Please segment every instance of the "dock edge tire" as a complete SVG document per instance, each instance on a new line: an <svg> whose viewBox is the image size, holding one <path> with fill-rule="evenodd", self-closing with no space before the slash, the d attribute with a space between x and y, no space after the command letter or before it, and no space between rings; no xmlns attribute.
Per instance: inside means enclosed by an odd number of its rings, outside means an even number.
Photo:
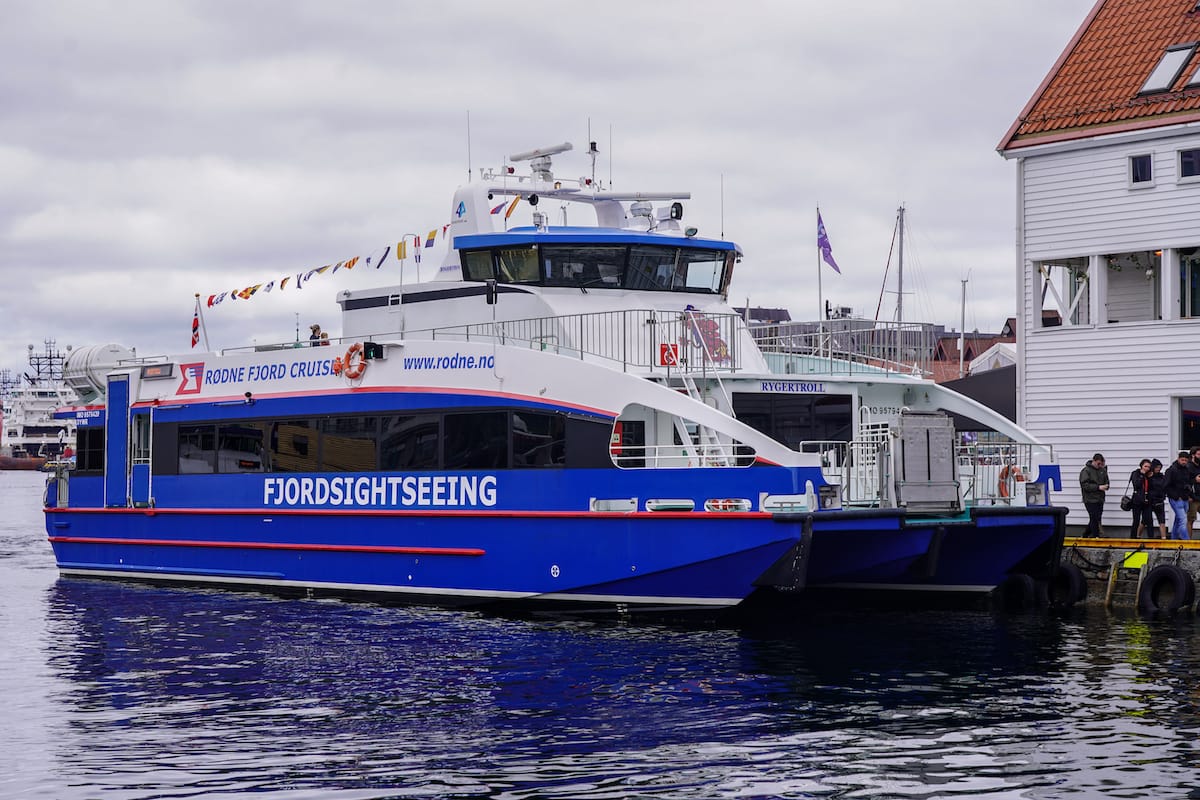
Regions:
<svg viewBox="0 0 1200 800"><path fill-rule="evenodd" d="M1060 563L1049 581L1048 590L1048 603L1051 608L1069 608L1086 599L1088 589L1086 579L1079 567L1070 563Z"/></svg>
<svg viewBox="0 0 1200 800"><path fill-rule="evenodd" d="M1001 608L1007 612L1023 613L1033 610L1036 606L1037 593L1036 584L1033 578L1027 574L1021 573L1015 573L1007 576L999 585L997 591L998 600Z"/></svg>
<svg viewBox="0 0 1200 800"><path fill-rule="evenodd" d="M1158 612L1173 613L1187 606L1189 598L1194 599L1195 589L1194 582L1189 574L1181 568L1172 564L1161 564L1151 569L1142 582L1138 597L1138 610L1149 615Z"/></svg>

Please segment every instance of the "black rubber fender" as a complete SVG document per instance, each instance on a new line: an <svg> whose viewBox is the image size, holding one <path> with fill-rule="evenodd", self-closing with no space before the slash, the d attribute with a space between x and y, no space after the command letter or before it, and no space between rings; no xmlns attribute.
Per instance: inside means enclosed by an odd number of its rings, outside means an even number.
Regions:
<svg viewBox="0 0 1200 800"><path fill-rule="evenodd" d="M1007 576L997 588L998 599L1003 610L1010 612L1027 612L1032 610L1036 607L1037 597L1037 588L1034 579L1026 573L1014 573Z"/></svg>
<svg viewBox="0 0 1200 800"><path fill-rule="evenodd" d="M1060 563L1048 583L1048 603L1051 608L1068 608L1086 599L1088 588L1086 579L1079 567L1071 563Z"/></svg>
<svg viewBox="0 0 1200 800"><path fill-rule="evenodd" d="M1150 614L1158 612L1173 613L1189 605L1189 597L1194 603L1195 589L1194 582L1188 572L1173 564L1158 564L1143 578L1138 596L1138 608L1140 612Z"/></svg>

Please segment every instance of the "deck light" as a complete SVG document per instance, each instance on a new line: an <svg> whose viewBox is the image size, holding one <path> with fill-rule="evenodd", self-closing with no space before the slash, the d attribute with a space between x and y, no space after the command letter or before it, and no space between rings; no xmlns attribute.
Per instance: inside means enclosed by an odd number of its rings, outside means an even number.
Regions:
<svg viewBox="0 0 1200 800"><path fill-rule="evenodd" d="M532 194L527 198L527 202L532 206L536 206L539 202L539 198L537 194Z"/></svg>
<svg viewBox="0 0 1200 800"><path fill-rule="evenodd" d="M682 219L683 213L683 205L679 202L673 202L670 207L670 218L674 220L678 220Z"/></svg>
<svg viewBox="0 0 1200 800"><path fill-rule="evenodd" d="M684 232L686 237L692 238L698 234L698 228L691 226L686 228Z"/></svg>

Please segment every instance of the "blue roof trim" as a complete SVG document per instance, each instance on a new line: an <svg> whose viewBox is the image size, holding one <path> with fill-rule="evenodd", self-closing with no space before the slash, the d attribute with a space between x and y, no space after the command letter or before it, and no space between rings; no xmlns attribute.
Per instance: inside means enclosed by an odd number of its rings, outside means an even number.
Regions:
<svg viewBox="0 0 1200 800"><path fill-rule="evenodd" d="M579 244L586 243L620 245L629 244L672 246L740 252L740 248L733 242L616 229L574 226L560 226L540 231L532 227L515 228L506 232L466 234L454 237L453 246L458 250L518 244Z"/></svg>

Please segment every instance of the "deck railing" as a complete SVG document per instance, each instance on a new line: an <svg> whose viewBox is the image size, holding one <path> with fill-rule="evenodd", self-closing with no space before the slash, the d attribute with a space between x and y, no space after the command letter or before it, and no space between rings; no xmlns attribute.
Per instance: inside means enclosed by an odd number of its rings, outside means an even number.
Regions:
<svg viewBox="0 0 1200 800"><path fill-rule="evenodd" d="M683 373L728 373L740 369L739 329L743 324L739 315L694 311L672 312L649 309L635 309L457 325L405 332L406 338L483 342L525 347L574 357L606 360L626 371L631 369Z"/></svg>
<svg viewBox="0 0 1200 800"><path fill-rule="evenodd" d="M1025 505L1026 485L1036 477L1035 454L1052 459L1052 451L1047 447L1024 442L962 444L955 447L955 459L964 502L967 506L990 505ZM845 506L878 507L886 493L880 490L892 479L887 456L888 436L885 428L882 432L869 430L863 439L849 442L837 441L807 441L800 444L800 451L821 454L822 469L826 482L842 486L842 501Z"/></svg>
<svg viewBox="0 0 1200 800"><path fill-rule="evenodd" d="M790 372L830 372L842 374L865 372L895 371L922 376L931 375L937 342L936 332L930 326L919 323L901 323L851 319L834 319L818 322L797 322L750 327L750 331L763 353L793 359Z"/></svg>

